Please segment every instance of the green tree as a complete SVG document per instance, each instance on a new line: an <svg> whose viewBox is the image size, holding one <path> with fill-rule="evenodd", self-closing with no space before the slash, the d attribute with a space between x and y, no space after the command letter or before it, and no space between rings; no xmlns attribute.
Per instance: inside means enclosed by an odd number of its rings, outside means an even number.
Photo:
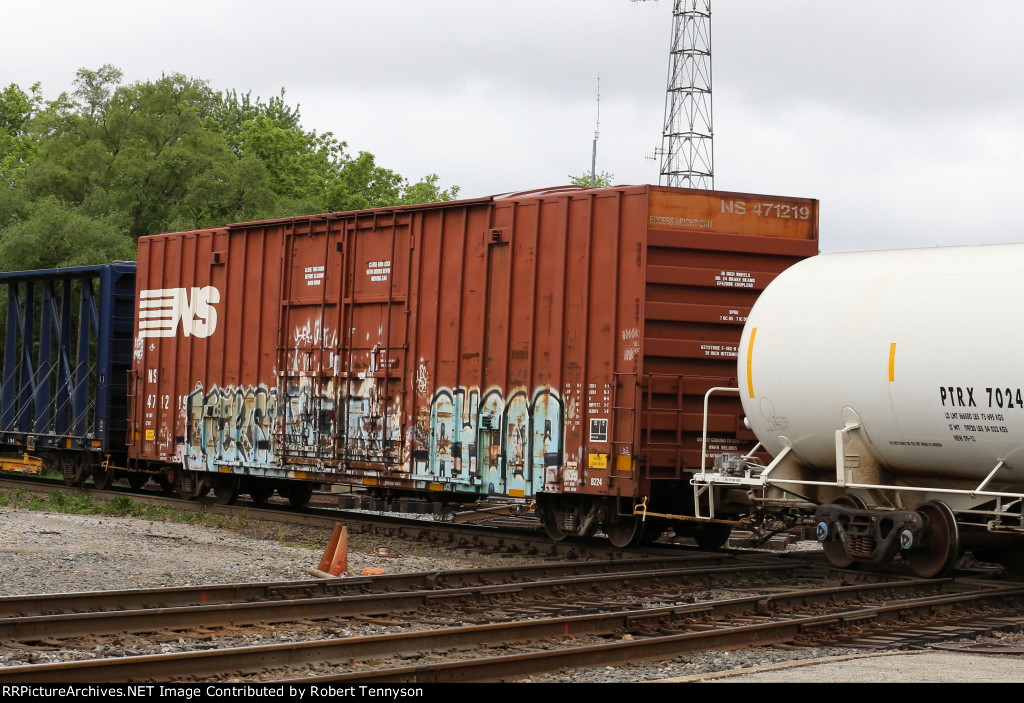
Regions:
<svg viewBox="0 0 1024 703"><path fill-rule="evenodd" d="M121 70L107 64L96 70L79 69L72 92L45 103L37 84L27 93L13 84L0 93L0 256L6 257L0 266L6 270L58 266L133 257L126 244L145 234L224 225L231 222L450 199L457 195L458 187L442 189L435 173L411 184L398 173L379 165L371 152L348 155L346 142L302 128L300 110L285 103L284 92L266 101L233 91L215 92L206 82L176 73L123 86Z"/></svg>
<svg viewBox="0 0 1024 703"><path fill-rule="evenodd" d="M135 243L116 214L91 218L53 196L48 196L32 204L26 218L19 220L5 230L0 238L0 270L7 271L100 264L118 260L135 260Z"/></svg>
<svg viewBox="0 0 1024 703"><path fill-rule="evenodd" d="M39 139L28 130L29 123L42 106L43 102L40 92L40 86L37 82L31 88L29 93L24 92L14 83L0 91L0 187L11 188L35 155Z"/></svg>
<svg viewBox="0 0 1024 703"><path fill-rule="evenodd" d="M586 172L578 176L567 176L571 185L585 187L591 187L591 182L592 178L590 172ZM614 174L604 171L596 175L594 187L607 187L613 185L614 179Z"/></svg>

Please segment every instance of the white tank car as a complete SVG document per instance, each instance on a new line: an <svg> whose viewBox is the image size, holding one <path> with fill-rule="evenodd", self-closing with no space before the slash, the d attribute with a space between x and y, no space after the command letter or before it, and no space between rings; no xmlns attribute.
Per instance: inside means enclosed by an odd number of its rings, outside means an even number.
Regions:
<svg viewBox="0 0 1024 703"><path fill-rule="evenodd" d="M749 463L743 481L723 472L698 476L696 483L761 485L766 506L774 495L782 504L817 503L818 534L833 562L844 567L855 561L885 562L900 552L921 576L947 573L965 546L1003 544L991 536L1020 534L1024 475L1024 243L818 255L797 264L780 274L758 298L746 323L738 353L738 386L748 424L774 460L763 470Z"/></svg>
<svg viewBox="0 0 1024 703"><path fill-rule="evenodd" d="M739 350L739 386L744 410L752 430L774 457L787 438L800 462L833 471L836 461L835 431L845 426L844 410L852 409L859 417L868 447L878 462L905 481L936 487L977 486L1002 459L1012 469L999 476L1002 485L1024 491L1024 243L818 255L792 266L769 285L754 306L746 323Z"/></svg>

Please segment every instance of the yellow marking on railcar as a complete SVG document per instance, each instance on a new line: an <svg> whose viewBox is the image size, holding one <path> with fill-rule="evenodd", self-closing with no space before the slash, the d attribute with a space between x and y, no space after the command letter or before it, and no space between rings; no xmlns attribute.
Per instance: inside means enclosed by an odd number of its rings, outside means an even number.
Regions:
<svg viewBox="0 0 1024 703"><path fill-rule="evenodd" d="M754 344L755 339L758 328L752 328L748 344L746 364L746 369L748 392L749 398L755 398L754 389L752 379L752 360Z"/></svg>
<svg viewBox="0 0 1024 703"><path fill-rule="evenodd" d="M888 373L888 379L890 382L894 382L895 368L896 343L891 343L889 352Z"/></svg>
<svg viewBox="0 0 1024 703"><path fill-rule="evenodd" d="M374 486L378 485L378 479L369 477L364 477L362 481L363 485L367 485Z"/></svg>
<svg viewBox="0 0 1024 703"><path fill-rule="evenodd" d="M0 458L0 469L7 471L16 472L24 474L39 474L45 466L42 459L23 453L21 459L5 458Z"/></svg>
<svg viewBox="0 0 1024 703"><path fill-rule="evenodd" d="M616 461L615 472L630 472L634 471L634 458L630 455L616 455Z"/></svg>
<svg viewBox="0 0 1024 703"><path fill-rule="evenodd" d="M444 484L440 483L432 483L428 485L428 490L433 491L443 491L445 488Z"/></svg>
<svg viewBox="0 0 1024 703"><path fill-rule="evenodd" d="M596 454L588 454L588 464L589 468L607 469L607 454Z"/></svg>
<svg viewBox="0 0 1024 703"><path fill-rule="evenodd" d="M510 497L525 497L525 491L520 489L509 489L508 493Z"/></svg>

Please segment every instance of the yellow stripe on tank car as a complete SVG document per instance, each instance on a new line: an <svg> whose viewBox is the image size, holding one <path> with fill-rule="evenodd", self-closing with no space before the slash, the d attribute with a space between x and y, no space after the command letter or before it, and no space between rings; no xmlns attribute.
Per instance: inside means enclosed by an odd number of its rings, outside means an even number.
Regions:
<svg viewBox="0 0 1024 703"><path fill-rule="evenodd" d="M758 328L752 328L748 345L748 349L746 363L746 369L748 392L750 398L755 398L752 377L752 358L755 338Z"/></svg>
<svg viewBox="0 0 1024 703"><path fill-rule="evenodd" d="M889 352L888 373L888 378L889 382L894 382L895 365L896 343L891 343Z"/></svg>

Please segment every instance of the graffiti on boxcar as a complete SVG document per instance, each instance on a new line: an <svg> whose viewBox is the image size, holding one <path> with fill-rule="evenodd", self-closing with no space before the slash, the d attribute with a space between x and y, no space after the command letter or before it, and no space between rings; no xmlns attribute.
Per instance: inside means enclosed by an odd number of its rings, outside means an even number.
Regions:
<svg viewBox="0 0 1024 703"><path fill-rule="evenodd" d="M334 379L330 377L324 378L313 376L290 376L282 379L285 399L284 405L283 432L287 452L309 456L332 457L338 426L338 416L335 397Z"/></svg>
<svg viewBox="0 0 1024 703"><path fill-rule="evenodd" d="M337 347L339 338L338 331L322 324L321 320L307 320L304 324L298 325L292 330L293 347L287 351L285 367L293 373L321 372L327 370L337 371L337 356L333 350ZM326 369L322 367L326 358Z"/></svg>
<svg viewBox="0 0 1024 703"><path fill-rule="evenodd" d="M347 420L344 451L348 459L378 461L393 464L399 459L400 445L400 421L401 399L397 392L394 397L389 397L382 385L387 383L386 379L369 377L350 380L347 398Z"/></svg>
<svg viewBox="0 0 1024 703"><path fill-rule="evenodd" d="M417 394L422 397L426 397L430 386L429 379L429 375L425 360L421 357L417 370L415 379Z"/></svg>
<svg viewBox="0 0 1024 703"><path fill-rule="evenodd" d="M282 379L284 416L282 423L286 454L332 460L356 460L394 465L399 461L401 449L400 416L400 396L389 397L385 391L388 380L362 374L366 377L345 380L332 377L308 376L291 376Z"/></svg>
<svg viewBox="0 0 1024 703"><path fill-rule="evenodd" d="M274 462L274 427L278 414L277 391L261 384L255 387L213 386L205 391L201 383L197 383L193 391L186 397L184 407L188 427L187 448L189 463L198 469L215 470L214 463L242 463L270 467Z"/></svg>
<svg viewBox="0 0 1024 703"><path fill-rule="evenodd" d="M414 437L420 451L414 452L416 474L438 479L482 483L491 492L523 491L528 494L542 486L549 469L556 472L561 463L563 440L563 404L557 392L547 387L537 388L531 400L524 388L506 394L496 387L483 392L477 387L439 388L433 395L429 409L418 413Z"/></svg>

